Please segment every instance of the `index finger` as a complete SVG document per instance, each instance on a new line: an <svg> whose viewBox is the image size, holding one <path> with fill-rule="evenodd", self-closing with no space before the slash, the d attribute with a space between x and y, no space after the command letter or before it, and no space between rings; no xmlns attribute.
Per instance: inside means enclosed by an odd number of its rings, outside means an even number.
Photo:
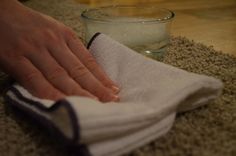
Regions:
<svg viewBox="0 0 236 156"><path fill-rule="evenodd" d="M67 36L67 44L70 49L78 58L89 70L97 79L101 81L103 85L109 88L114 92L117 93L119 92L119 88L118 85L113 82L107 75L101 67L96 61L94 57L92 55L85 47L81 41L74 35L71 35Z"/></svg>

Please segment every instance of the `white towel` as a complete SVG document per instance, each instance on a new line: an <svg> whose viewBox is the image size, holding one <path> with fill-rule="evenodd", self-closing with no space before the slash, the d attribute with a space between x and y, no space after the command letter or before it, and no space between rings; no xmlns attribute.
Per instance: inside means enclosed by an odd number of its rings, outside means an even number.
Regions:
<svg viewBox="0 0 236 156"><path fill-rule="evenodd" d="M93 38L89 45L89 49L99 63L112 80L114 80L121 88L119 95L121 99L120 103L111 102L105 104L88 98L77 96L71 96L59 101L51 101L34 97L18 84L13 85L6 95L6 101L20 108L27 113L34 117L53 133L62 138L67 142L76 146L73 148L78 148L77 152L84 155L103 156L116 156L127 153L167 133L171 127L175 119L176 113L183 111L187 111L205 104L214 99L221 93L222 85L221 81L211 77L196 74L185 71L143 56L103 34L96 34ZM84 148L86 148L86 152L83 152Z"/></svg>

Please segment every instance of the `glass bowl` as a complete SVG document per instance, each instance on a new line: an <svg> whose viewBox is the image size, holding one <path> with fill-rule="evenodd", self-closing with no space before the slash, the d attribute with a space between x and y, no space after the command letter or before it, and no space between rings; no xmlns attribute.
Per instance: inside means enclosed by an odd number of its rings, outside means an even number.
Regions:
<svg viewBox="0 0 236 156"><path fill-rule="evenodd" d="M150 57L157 59L162 57L166 49L169 44L170 34L170 28L171 22L175 16L173 12L167 9L154 7L150 6L109 6L105 7L95 8L88 9L82 12L81 16L85 27L85 39L87 43L94 34L98 32L103 33L120 42L133 49L138 52Z"/></svg>

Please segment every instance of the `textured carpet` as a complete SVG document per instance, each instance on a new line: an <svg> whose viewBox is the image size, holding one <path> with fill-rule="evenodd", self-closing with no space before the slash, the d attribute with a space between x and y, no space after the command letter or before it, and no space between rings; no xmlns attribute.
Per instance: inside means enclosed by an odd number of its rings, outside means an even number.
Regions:
<svg viewBox="0 0 236 156"><path fill-rule="evenodd" d="M212 47L208 47L199 43L194 42L182 37L173 37L171 45L164 59L164 62L172 65L192 72L209 75L221 79L225 86L221 97L208 105L187 113L179 114L173 127L168 134L149 144L141 148L134 151L128 155L135 156L236 156L236 58L232 56L215 51ZM19 111L5 104L1 97L0 104L0 155L3 156L63 156L70 155L60 144L58 140L54 139L34 121ZM78 32L78 36L83 36L83 32L79 21L80 11L82 8L69 1L63 0L30 0L25 4L37 10L52 16L70 26ZM1 76L0 86L5 82L5 76Z"/></svg>

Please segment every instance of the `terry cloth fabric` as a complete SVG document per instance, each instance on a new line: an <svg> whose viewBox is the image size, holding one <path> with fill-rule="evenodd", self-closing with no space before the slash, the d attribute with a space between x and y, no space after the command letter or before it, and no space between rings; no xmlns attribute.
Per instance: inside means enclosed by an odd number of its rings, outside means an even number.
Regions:
<svg viewBox="0 0 236 156"><path fill-rule="evenodd" d="M222 85L221 81L211 77L191 73L151 59L143 56L103 34L98 33L92 38L88 48L105 71L121 88L119 95L121 99L120 103L111 102L105 104L88 98L77 96L68 96L64 100L56 101L41 99L34 97L18 84L14 84L8 91L5 97L6 101L21 109L36 119L55 135L59 136L71 145L74 145L75 152L85 155L102 156L116 156L127 153L134 149L146 144L168 132L172 125L178 112L190 110L205 104L214 99L221 93Z"/></svg>

